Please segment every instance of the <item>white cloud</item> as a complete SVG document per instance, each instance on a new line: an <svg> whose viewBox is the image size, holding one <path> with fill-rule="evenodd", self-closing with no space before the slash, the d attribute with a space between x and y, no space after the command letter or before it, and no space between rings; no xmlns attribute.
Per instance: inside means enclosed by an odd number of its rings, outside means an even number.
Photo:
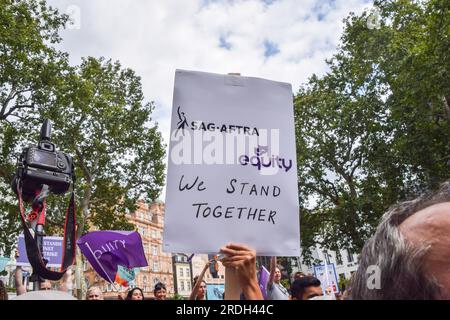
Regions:
<svg viewBox="0 0 450 320"><path fill-rule="evenodd" d="M321 74L326 71L325 58L330 58L339 42L343 25L342 20L352 11L358 13L369 6L366 0L338 0L329 2L308 0L279 0L275 1L247 0L222 1L184 0L147 1L139 0L94 0L90 1L72 0L50 0L50 4L65 12L69 6L78 6L80 10L80 29L69 29L62 32L63 42L60 48L70 53L72 64L78 64L82 56L102 56L121 61L122 65L134 69L142 78L144 93L147 100L155 101L156 107L153 117L159 123L165 142L169 141L171 105L175 68L219 73L239 72L243 75L265 78L292 83L294 91L314 73ZM273 56L265 57L264 41L276 44L279 52ZM221 36L230 46L229 50L220 46Z"/></svg>

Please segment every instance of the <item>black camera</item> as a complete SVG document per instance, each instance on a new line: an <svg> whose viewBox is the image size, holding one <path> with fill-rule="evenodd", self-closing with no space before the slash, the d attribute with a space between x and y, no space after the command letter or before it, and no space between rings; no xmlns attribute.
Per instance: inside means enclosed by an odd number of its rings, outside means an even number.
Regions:
<svg viewBox="0 0 450 320"><path fill-rule="evenodd" d="M18 159L16 175L14 177L12 185L13 190L17 193L17 183L22 187L22 197L25 202L32 202L36 195L36 191L41 189L44 184L48 186L51 193L58 194L65 194L75 180L73 160L71 156L61 151L56 151L55 145L50 142L51 132L51 122L47 118L42 125L40 136L40 140L37 147L31 146L24 149Z"/></svg>

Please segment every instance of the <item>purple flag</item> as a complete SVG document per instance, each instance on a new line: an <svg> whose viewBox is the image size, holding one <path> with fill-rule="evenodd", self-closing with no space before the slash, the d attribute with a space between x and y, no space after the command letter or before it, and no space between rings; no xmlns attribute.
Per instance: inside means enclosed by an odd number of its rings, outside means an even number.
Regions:
<svg viewBox="0 0 450 320"><path fill-rule="evenodd" d="M268 281L270 276L270 272L263 266L260 267L259 278L259 286L263 295L264 299L267 299L267 294L266 290L267 284Z"/></svg>
<svg viewBox="0 0 450 320"><path fill-rule="evenodd" d="M81 251L98 274L110 283L114 282L119 265L127 268L142 267L148 266L143 247L140 235L134 231L93 231L80 238L77 243Z"/></svg>

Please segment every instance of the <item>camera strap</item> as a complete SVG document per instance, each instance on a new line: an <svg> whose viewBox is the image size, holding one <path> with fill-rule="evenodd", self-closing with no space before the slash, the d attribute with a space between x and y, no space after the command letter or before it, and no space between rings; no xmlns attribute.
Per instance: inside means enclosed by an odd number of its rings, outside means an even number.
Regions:
<svg viewBox="0 0 450 320"><path fill-rule="evenodd" d="M26 221L29 222L36 224L44 224L45 222L46 202L46 198L48 194L48 188L46 185L45 188L36 191L35 194L35 198L32 204L32 209L26 218Z"/></svg>
<svg viewBox="0 0 450 320"><path fill-rule="evenodd" d="M24 236L27 255L29 261L33 269L33 272L45 279L52 280L57 280L61 279L67 269L74 263L76 246L76 225L75 202L75 195L74 188L72 191L68 209L67 208L64 229L63 252L61 267L60 272L50 270L46 268L47 261L42 256L38 243L31 233L26 222L24 211L22 195L22 190L19 182L17 185L17 191L19 202L20 217L24 231ZM41 216L45 214L45 202L43 202L42 211L40 212Z"/></svg>

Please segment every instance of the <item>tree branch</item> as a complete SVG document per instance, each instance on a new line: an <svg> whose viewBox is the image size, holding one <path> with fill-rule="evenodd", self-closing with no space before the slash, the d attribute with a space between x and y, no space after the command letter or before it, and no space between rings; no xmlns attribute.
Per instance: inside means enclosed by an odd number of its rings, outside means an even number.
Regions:
<svg viewBox="0 0 450 320"><path fill-rule="evenodd" d="M2 116L1 119L5 119L15 111L15 110L20 109L24 109L29 108L33 109L35 105L33 102L31 105L16 105L10 109L7 113Z"/></svg>
<svg viewBox="0 0 450 320"><path fill-rule="evenodd" d="M16 106L14 107L5 114L6 109L10 101L14 99L18 94L27 92L31 92L32 89L28 89L20 90L15 92L14 85L13 85L11 90L4 102L3 101L2 108L0 114L0 119L4 119L5 118L9 115L15 110L19 107L19 108L23 106Z"/></svg>

